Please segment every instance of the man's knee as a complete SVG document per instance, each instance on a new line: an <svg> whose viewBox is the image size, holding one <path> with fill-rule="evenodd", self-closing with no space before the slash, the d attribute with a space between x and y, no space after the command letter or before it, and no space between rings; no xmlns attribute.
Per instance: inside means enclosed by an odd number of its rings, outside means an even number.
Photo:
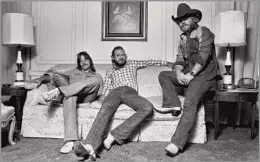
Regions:
<svg viewBox="0 0 260 162"><path fill-rule="evenodd" d="M165 71L161 71L158 76L159 80L165 80L166 77L167 79L167 73L169 72Z"/></svg>
<svg viewBox="0 0 260 162"><path fill-rule="evenodd" d="M102 104L101 109L100 107L100 112L98 113L104 114L110 112L112 111L110 110L113 110L115 105L114 104L110 102L105 102L105 100Z"/></svg>
<svg viewBox="0 0 260 162"><path fill-rule="evenodd" d="M185 111L196 111L198 106L199 100L200 102L200 97L185 97L184 106L183 104L184 110Z"/></svg>
<svg viewBox="0 0 260 162"><path fill-rule="evenodd" d="M143 110L146 114L147 116L152 114L153 112L153 105L149 102L145 104L144 103Z"/></svg>

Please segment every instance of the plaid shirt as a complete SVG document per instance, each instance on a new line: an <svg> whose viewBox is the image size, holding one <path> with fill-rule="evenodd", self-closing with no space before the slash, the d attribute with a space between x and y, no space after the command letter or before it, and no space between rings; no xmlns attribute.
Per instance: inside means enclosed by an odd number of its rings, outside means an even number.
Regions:
<svg viewBox="0 0 260 162"><path fill-rule="evenodd" d="M102 96L107 96L108 94L111 90L121 86L128 86L136 90L138 89L137 86L137 70L143 68L154 65L159 66L165 66L167 65L167 61L155 60L127 60L127 62L125 66L117 70L115 65L113 65L113 68L109 69L106 73L104 87L102 92Z"/></svg>

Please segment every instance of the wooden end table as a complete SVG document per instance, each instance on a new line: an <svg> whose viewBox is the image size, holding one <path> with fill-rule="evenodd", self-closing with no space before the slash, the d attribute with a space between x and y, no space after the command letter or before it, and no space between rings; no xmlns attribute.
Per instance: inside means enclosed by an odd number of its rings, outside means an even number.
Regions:
<svg viewBox="0 0 260 162"><path fill-rule="evenodd" d="M15 110L16 123L15 136L15 140L16 142L20 141L20 137L22 122L23 112L23 108L26 97L27 91L24 87L2 87L1 89L1 93L2 95L6 95L15 96L16 102L17 103L11 103L14 104Z"/></svg>
<svg viewBox="0 0 260 162"><path fill-rule="evenodd" d="M219 103L222 102L228 102L237 103L237 107L240 111L241 109L241 103L244 102L251 102L252 104L250 113L250 117L251 135L251 139L254 139L256 133L254 127L255 123L256 111L256 106L257 96L259 92L259 90L257 89L241 89L237 88L237 89L230 91L216 91L214 100L215 100L214 114L214 137L215 141L218 137L219 129ZM234 129L235 127L235 116L232 116L232 123ZM234 108L233 112L235 110Z"/></svg>

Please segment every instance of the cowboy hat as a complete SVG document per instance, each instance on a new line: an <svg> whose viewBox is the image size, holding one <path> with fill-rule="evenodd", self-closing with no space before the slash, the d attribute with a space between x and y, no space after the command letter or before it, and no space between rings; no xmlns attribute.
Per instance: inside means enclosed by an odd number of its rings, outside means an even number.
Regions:
<svg viewBox="0 0 260 162"><path fill-rule="evenodd" d="M176 22L176 21L180 21L181 19L186 18L192 16L194 16L198 18L199 20L200 21L202 17L202 14L200 10L196 9L191 9L190 6L189 7L186 3L182 3L178 5L177 10L177 17L174 17L172 14L172 20Z"/></svg>

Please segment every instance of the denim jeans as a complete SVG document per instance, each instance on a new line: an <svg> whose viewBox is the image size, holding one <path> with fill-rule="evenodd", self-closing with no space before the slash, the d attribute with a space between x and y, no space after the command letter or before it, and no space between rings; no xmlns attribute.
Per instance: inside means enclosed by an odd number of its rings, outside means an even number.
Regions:
<svg viewBox="0 0 260 162"><path fill-rule="evenodd" d="M97 115L87 136L84 142L86 144L91 144L96 151L101 145L106 135L114 115L120 105L121 104L125 104L132 108L132 109L136 111L133 115L126 120L111 131L112 136L113 136L118 144L123 144L138 127L142 121L144 121L147 117L153 113L153 106L148 100L143 97L139 96L136 90L127 86L124 86L113 89L104 100L101 108Z"/></svg>
<svg viewBox="0 0 260 162"><path fill-rule="evenodd" d="M187 89L186 90L185 99L183 107L183 112L182 116L181 116L178 124L176 130L171 139L171 143L176 144L174 145L178 146L182 151L189 137L189 134L192 127L194 123L196 116L198 105L204 94L215 84L216 80L214 79L210 80L206 80L198 79L196 77L192 80L190 82L188 86L183 86L179 84L177 80L176 73L172 71L162 71L159 75L159 81L162 88L163 94L163 102L162 106L165 107L170 107L181 106L180 100L179 100L178 96L181 90Z"/></svg>
<svg viewBox="0 0 260 162"><path fill-rule="evenodd" d="M59 87L60 90L64 96L63 101L64 109L63 107L64 127L64 142L78 140L77 113L76 106L77 108L77 103L80 97L85 96L84 101L88 101L90 102L94 100L101 84L102 80L96 77L97 78L92 77L94 78L88 78L85 80L78 81L68 85L64 85Z"/></svg>

